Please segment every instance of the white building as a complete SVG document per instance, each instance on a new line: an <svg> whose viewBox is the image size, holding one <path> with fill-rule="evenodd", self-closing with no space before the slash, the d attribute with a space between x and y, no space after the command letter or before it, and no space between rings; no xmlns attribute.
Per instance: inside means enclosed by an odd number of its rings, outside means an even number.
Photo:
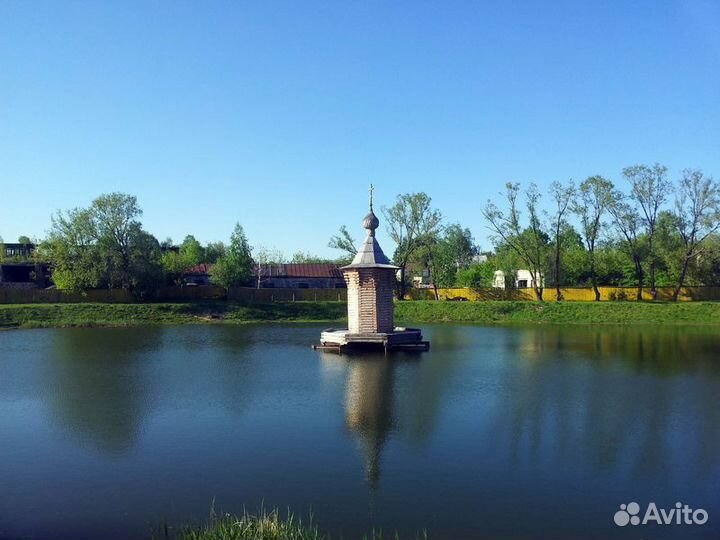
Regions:
<svg viewBox="0 0 720 540"><path fill-rule="evenodd" d="M526 269L520 269L515 272L515 288L532 288L536 286L531 272ZM505 273L501 270L498 270L494 272L493 288L505 288ZM541 273L539 279L540 283L539 285L544 286L544 277Z"/></svg>

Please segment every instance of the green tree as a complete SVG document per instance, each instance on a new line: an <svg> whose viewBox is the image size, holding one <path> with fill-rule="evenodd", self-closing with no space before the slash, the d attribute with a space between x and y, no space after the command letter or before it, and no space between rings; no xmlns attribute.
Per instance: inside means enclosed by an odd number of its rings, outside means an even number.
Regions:
<svg viewBox="0 0 720 540"><path fill-rule="evenodd" d="M205 248L205 260L201 262L214 263L220 258L225 255L226 250L225 246L223 242L209 242Z"/></svg>
<svg viewBox="0 0 720 540"><path fill-rule="evenodd" d="M710 177L705 177L701 171L686 169L679 184L675 205L674 219L681 242L682 247L681 266L677 284L673 293L673 300L677 300L686 278L690 262L702 254L706 240L720 227L720 185Z"/></svg>
<svg viewBox="0 0 720 540"><path fill-rule="evenodd" d="M58 289L84 290L108 286L105 270L106 264L103 259L103 253L98 241L98 233L90 209L77 208L63 213L59 211L52 218L50 232L47 239L40 247L43 258L51 262L52 267L52 279Z"/></svg>
<svg viewBox="0 0 720 540"><path fill-rule="evenodd" d="M167 249L162 253L161 262L166 282L181 285L183 282L183 276L188 270L204 261L205 257L205 251L200 243L191 235L187 235L182 243L177 250L171 249ZM172 240L166 239L166 247L172 247Z"/></svg>
<svg viewBox="0 0 720 540"><path fill-rule="evenodd" d="M172 250L165 250L161 256L161 266L167 283L178 285L182 285L182 277L188 266L186 262L179 252Z"/></svg>
<svg viewBox="0 0 720 540"><path fill-rule="evenodd" d="M211 281L226 288L234 286L245 285L250 282L253 263L250 247L241 224L237 223L231 236L229 245L224 256L220 257L211 269Z"/></svg>
<svg viewBox="0 0 720 540"><path fill-rule="evenodd" d="M456 276L456 284L461 287L467 287L477 289L491 287L494 285L495 264L489 260L488 261L472 265L458 270Z"/></svg>
<svg viewBox="0 0 720 540"><path fill-rule="evenodd" d="M596 249L603 224L601 220L613 201L613 183L600 176L592 176L583 181L579 187L578 196L572 204L572 210L580 219L588 259L590 279L595 295L595 301L600 301L600 292L598 287L596 253Z"/></svg>
<svg viewBox="0 0 720 540"><path fill-rule="evenodd" d="M488 201L482 212L494 236L496 246L504 244L527 266L532 278L534 293L538 302L542 302L543 286L543 279L547 267L549 238L540 219L539 202L541 197L536 185L532 183L525 193L525 204L528 214L528 224L524 229L521 225L521 212L519 208L518 198L520 191L519 183L507 183L505 195L508 206L506 211L500 210L492 201Z"/></svg>
<svg viewBox="0 0 720 540"><path fill-rule="evenodd" d="M139 219L142 214L135 197L120 193L110 193L96 198L87 209L79 208L65 212L58 211L52 219L52 226L47 240L41 247L42 254L52 263L53 280L59 288L82 290L97 287L140 289L150 288L158 284L157 280L161 274L159 245L156 239L143 230Z"/></svg>
<svg viewBox="0 0 720 540"><path fill-rule="evenodd" d="M667 168L658 164L653 166L637 165L623 169L623 174L631 185L630 197L639 207L640 222L644 225L644 232L645 256L649 264L649 275L652 299L657 299L656 277L657 255L654 243L658 213L670 194L673 186L667 179Z"/></svg>
<svg viewBox="0 0 720 540"><path fill-rule="evenodd" d="M205 257L205 251L199 241L197 241L193 235L187 235L180 247L180 254L187 265L188 268L197 265L204 261Z"/></svg>
<svg viewBox="0 0 720 540"><path fill-rule="evenodd" d="M294 264L308 264L313 263L328 264L328 263L332 264L336 263L333 260L315 255L308 252L297 251L299 252L294 253L292 257L290 262Z"/></svg>
<svg viewBox="0 0 720 540"><path fill-rule="evenodd" d="M407 286L406 277L406 269L409 262L421 247L429 245L430 241L437 236L441 228L442 214L431 207L432 200L426 193L418 193L397 195L396 203L391 208L383 207L383 213L387 221L387 229L390 236L397 246L393 257L394 261L400 268L400 280L398 294L399 299L404 298Z"/></svg>
<svg viewBox="0 0 720 540"><path fill-rule="evenodd" d="M28 236L22 235L18 238L18 243L21 244L29 244L33 243L31 239Z"/></svg>
<svg viewBox="0 0 720 540"><path fill-rule="evenodd" d="M563 230L567 226L566 216L571 201L575 195L575 188L571 181L566 187L557 181L551 185L551 190L554 206L551 221L551 226L553 231L554 255L553 263L554 271L554 278L556 290L556 301L561 301L562 297L560 279L561 281L562 256L564 243Z"/></svg>
<svg viewBox="0 0 720 540"><path fill-rule="evenodd" d="M327 246L339 250L346 254L339 258L338 263L341 264L349 264L355 256L357 252L357 249L355 241L348 231L346 226L342 225L337 235L332 236Z"/></svg>
<svg viewBox="0 0 720 540"><path fill-rule="evenodd" d="M469 266L477 252L477 248L471 230L462 227L458 224L452 224L444 229L442 236L435 247L434 266L434 282L441 287L452 287L456 285L456 276L460 270Z"/></svg>
<svg viewBox="0 0 720 540"><path fill-rule="evenodd" d="M636 301L641 302L645 276L644 265L647 255L647 245L641 233L641 217L637 209L628 202L626 197L616 190L613 195L613 201L608 209L613 218L615 226L620 236L620 244L626 254L632 262L637 290Z"/></svg>

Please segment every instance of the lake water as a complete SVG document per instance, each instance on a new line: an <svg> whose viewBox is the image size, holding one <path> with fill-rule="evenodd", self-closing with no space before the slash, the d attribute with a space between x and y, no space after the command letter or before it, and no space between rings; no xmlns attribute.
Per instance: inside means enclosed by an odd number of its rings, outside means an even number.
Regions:
<svg viewBox="0 0 720 540"><path fill-rule="evenodd" d="M215 499L215 509L234 512L266 505L313 513L321 528L336 537L355 538L377 526L411 536L425 528L433 539L508 538L718 538L720 534L720 334L698 329L662 328L423 326L433 350L422 354L343 356L311 350L321 325L198 326L9 331L0 333L0 538L148 538L150 529L164 522L181 524L206 518ZM620 504L633 501L670 508L678 501L709 512L706 525L616 527L612 519Z"/></svg>

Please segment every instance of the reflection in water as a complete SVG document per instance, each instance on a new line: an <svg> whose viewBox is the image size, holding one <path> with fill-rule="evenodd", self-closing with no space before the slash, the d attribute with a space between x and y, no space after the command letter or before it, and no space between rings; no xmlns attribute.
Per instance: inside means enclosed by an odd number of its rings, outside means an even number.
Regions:
<svg viewBox="0 0 720 540"><path fill-rule="evenodd" d="M146 523L205 518L212 497L231 510L263 500L303 511L311 506L332 537L358 537L372 526L396 528L410 537L426 525L436 538L580 538L621 538L624 531L613 527L610 517L620 502L634 499L674 504L678 499L720 514L716 495L720 479L720 335L690 328L550 327L529 328L427 325L434 349L419 356L383 355L341 356L319 353L305 346L317 336L317 326L275 325L238 327L200 326L16 332L4 334L0 362L0 487L0 536L144 538ZM712 537L718 528L689 530L691 538ZM658 538L676 537L677 529L657 530Z"/></svg>
<svg viewBox="0 0 720 540"><path fill-rule="evenodd" d="M153 397L145 369L147 356L162 343L161 327L140 330L136 329L111 330L97 329L78 329L54 332L53 337L51 361L47 363L47 402L57 423L100 449L114 453L127 452L136 442L142 417L148 413Z"/></svg>
<svg viewBox="0 0 720 540"><path fill-rule="evenodd" d="M394 371L391 359L381 359L367 358L350 361L346 385L345 403L346 423L349 429L358 437L366 462L366 478L372 487L376 487L380 476L379 460L382 448L393 426L393 399Z"/></svg>
<svg viewBox="0 0 720 540"><path fill-rule="evenodd" d="M518 363L512 372L513 386L522 390L499 394L494 416L484 431L507 449L507 455L517 462L549 458L560 467L562 463L573 462L601 471L624 470L637 477L672 472L678 464L689 460L717 468L720 457L720 408L707 405L717 397L717 377L720 367L717 361L717 336L703 331L692 332L687 329L589 328L545 327L518 330L519 338L516 346Z"/></svg>

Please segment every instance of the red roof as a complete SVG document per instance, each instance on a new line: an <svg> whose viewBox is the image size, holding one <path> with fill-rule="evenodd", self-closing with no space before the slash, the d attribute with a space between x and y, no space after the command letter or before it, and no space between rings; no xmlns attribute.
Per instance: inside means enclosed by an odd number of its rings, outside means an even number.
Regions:
<svg viewBox="0 0 720 540"><path fill-rule="evenodd" d="M336 264L330 263L298 263L294 264L270 264L261 266L262 277L299 278L325 278L342 279L342 273ZM213 265L209 263L204 263L193 266L184 272L185 275L208 275ZM257 266L253 270L253 274L257 276Z"/></svg>
<svg viewBox="0 0 720 540"><path fill-rule="evenodd" d="M189 268L184 272L184 275L208 275L210 272L211 267L212 269L213 264L209 263L203 263L196 265Z"/></svg>
<svg viewBox="0 0 720 540"><path fill-rule="evenodd" d="M272 264L261 268L263 277L311 278L329 278L342 279L342 273L336 264L330 263L303 263L299 264Z"/></svg>

